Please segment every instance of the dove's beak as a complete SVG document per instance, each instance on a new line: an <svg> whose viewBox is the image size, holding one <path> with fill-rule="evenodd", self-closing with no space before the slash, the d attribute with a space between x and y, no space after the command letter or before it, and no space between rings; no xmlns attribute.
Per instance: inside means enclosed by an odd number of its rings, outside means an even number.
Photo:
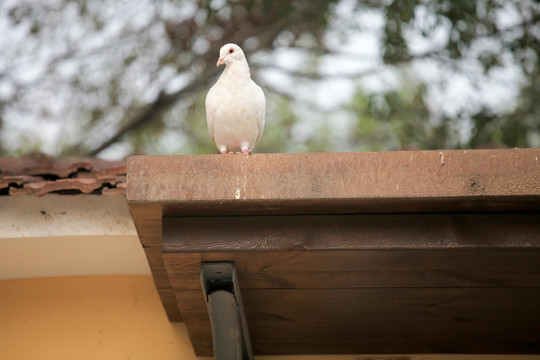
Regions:
<svg viewBox="0 0 540 360"><path fill-rule="evenodd" d="M224 63L225 58L223 57L219 57L218 62L217 60L217 64L216 66L218 67Z"/></svg>

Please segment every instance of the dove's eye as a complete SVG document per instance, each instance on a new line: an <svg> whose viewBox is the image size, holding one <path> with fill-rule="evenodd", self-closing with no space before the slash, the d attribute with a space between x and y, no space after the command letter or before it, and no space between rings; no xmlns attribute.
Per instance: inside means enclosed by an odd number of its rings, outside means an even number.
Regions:
<svg viewBox="0 0 540 360"><path fill-rule="evenodd" d="M229 50L230 55L231 54L235 51L231 48Z"/></svg>

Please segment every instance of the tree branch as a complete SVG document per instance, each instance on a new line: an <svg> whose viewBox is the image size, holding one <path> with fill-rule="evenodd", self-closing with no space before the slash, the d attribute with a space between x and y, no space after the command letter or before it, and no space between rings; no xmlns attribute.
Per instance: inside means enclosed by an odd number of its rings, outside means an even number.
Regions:
<svg viewBox="0 0 540 360"><path fill-rule="evenodd" d="M271 64L266 65L254 67L255 68L263 70L275 70L283 73L292 77L301 78L311 80L344 79L342 78L348 79L361 77L374 74L379 72L383 70L383 65L355 72L345 73L321 74L317 72L301 72L284 68L277 65Z"/></svg>
<svg viewBox="0 0 540 360"><path fill-rule="evenodd" d="M184 96L197 90L208 82L212 78L218 74L218 68L210 68L198 76L190 83L181 89L171 94L167 94L162 90L153 102L150 103L139 109L136 114L110 137L98 146L95 148L85 153L86 156L95 156L116 142L127 133L145 123L149 122L159 114L160 114L167 110L180 99Z"/></svg>

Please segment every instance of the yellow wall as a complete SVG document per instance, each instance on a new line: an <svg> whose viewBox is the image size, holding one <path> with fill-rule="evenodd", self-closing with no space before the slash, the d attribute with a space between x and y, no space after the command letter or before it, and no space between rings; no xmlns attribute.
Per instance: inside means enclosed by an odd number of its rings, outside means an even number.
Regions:
<svg viewBox="0 0 540 360"><path fill-rule="evenodd" d="M0 280L0 359L38 359L42 360L83 359L166 359L185 360L196 359L183 323L169 323L162 306L151 277L147 275L113 275L107 276L83 276ZM357 356L307 356L257 357L266 360L363 360L367 359L386 360L404 359L411 360L511 360L539 360L540 356L495 356L417 355L413 356L371 355Z"/></svg>
<svg viewBox="0 0 540 360"><path fill-rule="evenodd" d="M187 359L196 359L192 349L183 323L169 323L156 292L151 276L136 275L134 276L101 276L67 277L9 280L0 281L0 359Z"/></svg>

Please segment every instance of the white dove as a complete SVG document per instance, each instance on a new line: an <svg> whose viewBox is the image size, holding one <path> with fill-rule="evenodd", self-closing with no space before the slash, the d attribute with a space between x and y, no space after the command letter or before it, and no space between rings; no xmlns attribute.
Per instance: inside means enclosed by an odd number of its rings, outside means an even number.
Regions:
<svg viewBox="0 0 540 360"><path fill-rule="evenodd" d="M225 69L216 83L208 92L205 103L208 129L210 137L222 154L226 154L234 152L241 152L245 154L250 154L253 148L262 136L265 120L265 111L266 105L265 96L262 90L251 78L249 67L243 51L238 45L230 43L221 47L217 66L225 64Z"/></svg>

